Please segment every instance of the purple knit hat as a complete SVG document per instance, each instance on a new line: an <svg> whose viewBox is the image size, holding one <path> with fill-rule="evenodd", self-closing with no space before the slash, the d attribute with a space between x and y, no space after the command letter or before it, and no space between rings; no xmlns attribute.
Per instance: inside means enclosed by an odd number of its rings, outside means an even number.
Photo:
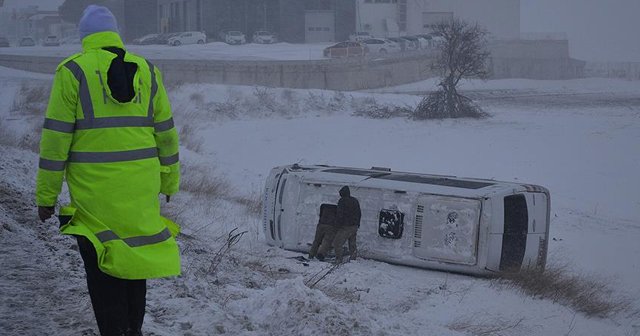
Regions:
<svg viewBox="0 0 640 336"><path fill-rule="evenodd" d="M117 23L116 19L109 9L105 7L96 5L89 5L84 11L78 25L80 38L82 39L90 34L107 31L110 31L118 33Z"/></svg>

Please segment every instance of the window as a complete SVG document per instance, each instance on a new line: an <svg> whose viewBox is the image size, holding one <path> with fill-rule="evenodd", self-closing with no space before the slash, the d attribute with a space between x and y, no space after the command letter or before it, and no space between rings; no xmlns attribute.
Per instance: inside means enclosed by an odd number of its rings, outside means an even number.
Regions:
<svg viewBox="0 0 640 336"><path fill-rule="evenodd" d="M500 264L499 268L501 271L516 270L520 269L524 258L527 242L527 234L529 229L528 225L529 219L526 197L521 194L504 197L504 229Z"/></svg>
<svg viewBox="0 0 640 336"><path fill-rule="evenodd" d="M380 211L379 218L379 228L378 232L381 237L385 238L396 239L400 239L402 236L404 224L404 215L401 211L395 210L384 209Z"/></svg>
<svg viewBox="0 0 640 336"><path fill-rule="evenodd" d="M336 214L337 210L337 206L338 205L325 203L321 205L320 210L319 220L319 224L334 225L335 223Z"/></svg>

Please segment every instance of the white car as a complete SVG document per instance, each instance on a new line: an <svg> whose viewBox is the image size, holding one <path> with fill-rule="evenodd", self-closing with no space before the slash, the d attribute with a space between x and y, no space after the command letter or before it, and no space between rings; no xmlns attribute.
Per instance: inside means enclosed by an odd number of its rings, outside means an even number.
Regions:
<svg viewBox="0 0 640 336"><path fill-rule="evenodd" d="M192 31L190 32L183 32L176 36L172 37L168 39L167 44L173 46L179 46L185 44L203 44L206 42L207 38L203 32Z"/></svg>
<svg viewBox="0 0 640 336"><path fill-rule="evenodd" d="M372 53L386 54L388 53L401 52L401 47L397 43L387 39L373 38L362 41L368 48L369 52Z"/></svg>
<svg viewBox="0 0 640 336"><path fill-rule="evenodd" d="M60 42L57 36L53 35L49 35L43 40L42 45L45 46L59 46L60 44Z"/></svg>
<svg viewBox="0 0 640 336"><path fill-rule="evenodd" d="M233 45L245 44L246 42L245 34L240 31L235 31L231 30L233 31L227 31L224 35L224 42Z"/></svg>
<svg viewBox="0 0 640 336"><path fill-rule="evenodd" d="M253 43L268 44L275 43L276 41L275 35L267 31L255 31L252 38Z"/></svg>
<svg viewBox="0 0 640 336"><path fill-rule="evenodd" d="M369 39L371 39L374 37L368 32L364 31L360 31L354 33L349 36L349 40L352 41L361 41Z"/></svg>

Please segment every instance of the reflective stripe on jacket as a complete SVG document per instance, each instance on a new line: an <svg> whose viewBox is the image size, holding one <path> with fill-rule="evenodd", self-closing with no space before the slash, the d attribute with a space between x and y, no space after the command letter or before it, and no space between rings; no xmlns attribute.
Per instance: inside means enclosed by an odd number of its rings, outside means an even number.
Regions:
<svg viewBox="0 0 640 336"><path fill-rule="evenodd" d="M170 196L179 190L178 136L174 127L170 105L158 69L141 57L126 52L124 60L138 65L134 80L135 97L131 102L121 103L114 99L107 84L107 71L116 55L101 48L112 46L125 49L117 33L104 32L90 35L83 39L83 52L64 60L56 71L40 144L40 160L37 181L36 201L39 206L54 206L65 176L71 196L71 204L61 210L61 215L72 216L72 220L61 228L62 233L86 236L96 248L100 270L121 279L148 279L180 274L180 260L178 248L174 237L178 230L177 225L160 216L159 192Z"/></svg>

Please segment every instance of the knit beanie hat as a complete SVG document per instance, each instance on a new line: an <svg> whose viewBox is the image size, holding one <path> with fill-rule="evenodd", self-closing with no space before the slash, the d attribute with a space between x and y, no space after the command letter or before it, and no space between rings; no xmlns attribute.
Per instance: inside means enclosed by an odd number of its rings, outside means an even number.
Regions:
<svg viewBox="0 0 640 336"><path fill-rule="evenodd" d="M82 39L90 34L107 31L118 32L116 19L109 9L105 7L96 5L89 5L84 11L78 26L81 40Z"/></svg>

